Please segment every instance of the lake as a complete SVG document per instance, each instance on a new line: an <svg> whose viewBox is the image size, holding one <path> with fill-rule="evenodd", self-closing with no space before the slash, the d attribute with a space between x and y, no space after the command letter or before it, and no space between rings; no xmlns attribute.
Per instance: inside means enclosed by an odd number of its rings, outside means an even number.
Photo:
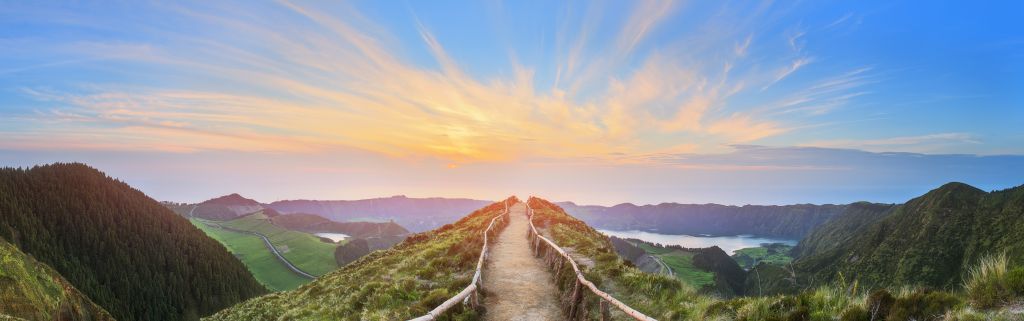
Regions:
<svg viewBox="0 0 1024 321"><path fill-rule="evenodd" d="M348 235L340 233L315 233L314 235L325 238L330 239L335 242L338 242L345 239L349 237Z"/></svg>
<svg viewBox="0 0 1024 321"><path fill-rule="evenodd" d="M689 248L701 248L717 246L724 250L727 254L732 255L734 251L744 248L757 247L762 243L781 243L789 245L796 245L799 240L763 238L748 235L726 236L702 236L682 235L664 234L634 230L630 231L597 230L606 235L622 238L632 238L654 243L659 243L663 245L678 245Z"/></svg>

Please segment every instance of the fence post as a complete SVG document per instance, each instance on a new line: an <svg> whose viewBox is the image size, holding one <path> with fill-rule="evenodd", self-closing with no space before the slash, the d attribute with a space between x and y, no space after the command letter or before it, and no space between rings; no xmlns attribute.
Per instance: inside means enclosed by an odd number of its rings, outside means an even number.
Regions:
<svg viewBox="0 0 1024 321"><path fill-rule="evenodd" d="M610 316L609 305L606 300L600 299L599 298L600 320L603 321L611 321Z"/></svg>

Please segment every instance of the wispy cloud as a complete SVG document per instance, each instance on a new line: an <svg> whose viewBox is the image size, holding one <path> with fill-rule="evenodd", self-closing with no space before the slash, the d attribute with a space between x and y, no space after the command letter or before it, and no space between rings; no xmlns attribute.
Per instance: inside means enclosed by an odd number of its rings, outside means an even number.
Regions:
<svg viewBox="0 0 1024 321"><path fill-rule="evenodd" d="M848 101L858 96L861 72L793 83L802 96L773 98L758 108L735 107L732 99L760 88L762 92L814 61L805 54L793 60L751 59L761 47L753 48L753 30L728 30L720 40L697 29L706 50L678 51L679 46L640 46L679 9L672 1L640 2L618 28L614 37L596 38L598 17L586 16L577 37L562 36L556 74L555 88L539 89L542 62L513 63L513 75L497 76L470 73L424 23L416 23L419 40L440 68L409 60L387 31L347 8L347 17L312 6L282 0L272 18L239 8L229 15L183 5L165 13L220 33L196 34L161 29L155 32L168 43L118 41L38 44L38 49L157 70L206 86L101 84L77 88L45 89L31 87L22 93L41 103L38 112L21 116L36 125L0 131L16 139L0 143L1 148L145 149L183 152L215 150L309 152L328 149L360 149L398 157L438 157L458 162L536 157L564 158L587 157L615 160L606 153L612 150L632 156L685 150L719 150L723 145L754 142L786 133L807 123L794 124L774 117L773 108L791 110ZM797 45L800 32L775 48L765 44L763 51ZM828 113L828 108L819 108L809 114ZM607 41L596 47L591 41Z"/></svg>
<svg viewBox="0 0 1024 321"><path fill-rule="evenodd" d="M962 147L965 145L978 145L983 143L975 134L952 132L950 133L941 133L911 136L902 136L873 139L852 140L848 139L813 141L804 145L808 146L858 149L870 151L890 151L894 150L920 152L921 153L932 153L950 150L955 146Z"/></svg>

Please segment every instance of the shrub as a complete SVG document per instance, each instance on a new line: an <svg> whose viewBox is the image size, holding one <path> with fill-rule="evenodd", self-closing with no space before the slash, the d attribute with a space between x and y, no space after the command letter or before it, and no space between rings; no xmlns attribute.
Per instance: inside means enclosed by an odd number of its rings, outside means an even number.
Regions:
<svg viewBox="0 0 1024 321"><path fill-rule="evenodd" d="M702 316L702 319L711 319L717 317L735 317L736 312L729 304L724 301L718 301L709 305L705 310Z"/></svg>
<svg viewBox="0 0 1024 321"><path fill-rule="evenodd" d="M811 321L810 313L807 307L801 306L791 311L786 315L785 320L788 321Z"/></svg>
<svg viewBox="0 0 1024 321"><path fill-rule="evenodd" d="M1005 284L1008 289L1018 298L1024 296L1024 267L1017 267L1007 273L1005 280Z"/></svg>
<svg viewBox="0 0 1024 321"><path fill-rule="evenodd" d="M1007 276L1007 271L1008 261L1007 257L1005 253L997 255L985 257L980 260L979 264L969 269L967 277L964 286L967 295L972 305L978 308L990 308L998 306L1006 302L1013 297L1013 294L1004 282Z"/></svg>
<svg viewBox="0 0 1024 321"><path fill-rule="evenodd" d="M957 298L946 292L926 290L919 290L905 297L897 298L892 307L886 319L890 321L917 320L917 321L932 320L940 320L946 312L956 306L960 302Z"/></svg>
<svg viewBox="0 0 1024 321"><path fill-rule="evenodd" d="M870 314L865 308L858 306L850 306L842 313L839 320L842 321L871 321L872 319Z"/></svg>
<svg viewBox="0 0 1024 321"><path fill-rule="evenodd" d="M868 296L866 304L869 319L878 320L884 319L884 317L888 315L892 307L895 302L895 298L891 295L889 291L885 289L880 289L873 292Z"/></svg>

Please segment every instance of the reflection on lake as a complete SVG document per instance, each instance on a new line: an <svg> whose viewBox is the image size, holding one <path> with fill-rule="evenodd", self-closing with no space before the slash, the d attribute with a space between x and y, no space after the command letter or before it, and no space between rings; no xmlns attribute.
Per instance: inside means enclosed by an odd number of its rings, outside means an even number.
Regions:
<svg viewBox="0 0 1024 321"><path fill-rule="evenodd" d="M700 236L682 235L662 234L635 230L626 231L597 230L606 235L622 238L632 238L654 243L659 243L663 245L678 245L689 248L701 248L717 246L724 250L727 254L732 255L734 251L744 248L753 247L758 247L762 243L783 243L789 245L796 245L798 241L796 240L763 238L755 237L748 235L726 236Z"/></svg>
<svg viewBox="0 0 1024 321"><path fill-rule="evenodd" d="M315 233L314 235L321 237L330 239L335 242L338 242L345 239L349 237L348 235L340 233Z"/></svg>

